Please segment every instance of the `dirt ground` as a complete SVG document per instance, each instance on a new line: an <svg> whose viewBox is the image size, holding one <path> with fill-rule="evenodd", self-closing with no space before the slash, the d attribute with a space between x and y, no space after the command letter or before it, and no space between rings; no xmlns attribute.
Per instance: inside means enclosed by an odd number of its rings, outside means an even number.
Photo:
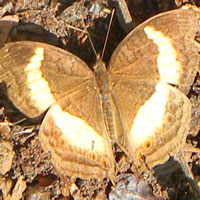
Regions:
<svg viewBox="0 0 200 200"><path fill-rule="evenodd" d="M105 199L133 199L134 193L128 192L126 187L130 180L132 185L134 181L141 184L141 190L138 194L138 199L152 199L189 200L194 199L194 193L186 177L182 171L178 163L171 159L165 164L157 167L153 170L146 170L139 179L133 180L127 177L133 177L133 173L131 169L131 162L121 150L116 146L115 151L118 173L116 187L112 186L111 182L108 178L103 181L75 179L69 177L64 183L57 174L50 161L50 156L42 151L38 138L38 133L42 118L33 120L28 119L11 105L4 96L0 92L0 199L10 200L11 199L43 200L50 199L65 200L94 199L98 200ZM117 0L91 0L75 0L0 0L0 47L6 42L10 42L20 40L29 40L46 42L65 49L73 53L82 59L91 67L96 58L88 39L88 35L78 29L83 30L87 28L97 52L102 52L112 9L116 7ZM198 73L188 96L192 104L192 119L185 149L184 148L185 157L192 171L196 182L200 187L200 93L200 77ZM182 4L182 1L176 1L177 5L173 0L133 0L129 0L127 4L135 25L136 25L153 15L176 7ZM114 50L119 43L126 35L123 30L118 21L117 15L115 15L113 20L103 61L108 62L111 55ZM198 1L193 0L189 2L200 6Z"/></svg>

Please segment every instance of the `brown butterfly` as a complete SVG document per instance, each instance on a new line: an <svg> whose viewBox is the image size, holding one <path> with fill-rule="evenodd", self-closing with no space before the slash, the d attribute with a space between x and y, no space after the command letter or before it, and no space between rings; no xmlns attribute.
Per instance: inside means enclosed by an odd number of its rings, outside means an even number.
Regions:
<svg viewBox="0 0 200 200"><path fill-rule="evenodd" d="M144 162L151 167L165 162L184 145L188 131L191 117L191 103L185 95L193 82L199 66L198 46L194 39L199 27L198 20L200 13L198 7L186 6L179 9L160 14L149 19L137 27L122 41L114 52L107 67L99 58L92 71L84 61L69 52L48 44L26 41L6 44L0 51L0 81L6 83L8 97L19 110L29 117L33 118L39 116L50 107L42 123L39 136L43 149L50 152L53 164L61 176L68 175L74 177L79 177L84 179L109 177L114 181L115 173L115 160L111 145L117 143L126 154L132 158L134 164L139 171L143 171L145 166Z"/></svg>

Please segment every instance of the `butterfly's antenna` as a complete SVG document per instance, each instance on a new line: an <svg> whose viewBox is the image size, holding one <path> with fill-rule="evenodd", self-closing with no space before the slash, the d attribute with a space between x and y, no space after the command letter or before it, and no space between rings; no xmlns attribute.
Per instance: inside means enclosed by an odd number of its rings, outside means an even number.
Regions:
<svg viewBox="0 0 200 200"><path fill-rule="evenodd" d="M85 31L86 31L91 45L96 57L97 57L97 52L95 48L89 33L88 31L87 28L84 29L86 29ZM86 27L86 25L85 24L83 19L83 22L85 26Z"/></svg>
<svg viewBox="0 0 200 200"><path fill-rule="evenodd" d="M82 23L83 23L85 28L84 28L86 33L87 33L90 43L94 52L96 57L97 57L97 52L95 48L89 33L86 27L86 25L84 20L82 17Z"/></svg>
<svg viewBox="0 0 200 200"><path fill-rule="evenodd" d="M92 40L88 31L86 27L86 25L83 19L82 20L82 21L84 25L85 29L83 30L79 28L72 26L68 24L67 23L67 27L77 31L83 32L83 33L87 34L91 45L95 55L97 58L97 52L93 44Z"/></svg>
<svg viewBox="0 0 200 200"><path fill-rule="evenodd" d="M82 23L83 23L85 28L84 29L84 30L77 28L68 24L67 23L68 28L69 28L85 33L88 35L88 38L90 42L92 48L96 57L98 57L98 55L93 43L89 33L86 27L86 25L83 18L82 19ZM110 29L114 15L115 9L113 9L111 14L111 18L109 23L108 30L106 36L105 43L104 41L104 46L102 52L101 58L100 59L102 60L105 50L107 43L110 30Z"/></svg>
<svg viewBox="0 0 200 200"><path fill-rule="evenodd" d="M107 44L108 38L110 31L111 26L113 19L115 11L115 9L113 9L111 14L111 18L109 24L108 29L105 40L104 45L102 52L101 59L102 60L105 50Z"/></svg>

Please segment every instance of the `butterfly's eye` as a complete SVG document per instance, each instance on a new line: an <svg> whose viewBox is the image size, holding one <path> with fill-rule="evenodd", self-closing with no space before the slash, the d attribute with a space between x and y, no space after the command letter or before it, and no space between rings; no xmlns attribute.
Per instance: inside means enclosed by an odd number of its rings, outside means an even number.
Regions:
<svg viewBox="0 0 200 200"><path fill-rule="evenodd" d="M147 150L148 151L152 146L152 141L149 139L148 139L144 141L143 145L146 151Z"/></svg>

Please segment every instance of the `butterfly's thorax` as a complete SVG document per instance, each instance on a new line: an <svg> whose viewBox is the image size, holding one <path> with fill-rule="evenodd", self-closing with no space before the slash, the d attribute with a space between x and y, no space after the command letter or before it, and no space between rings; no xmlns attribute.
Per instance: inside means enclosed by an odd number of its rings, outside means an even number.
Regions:
<svg viewBox="0 0 200 200"><path fill-rule="evenodd" d="M106 126L106 128L110 138L111 138L113 142L115 141L114 136L115 129L113 120L113 111L112 113L113 102L112 97L110 92L109 75L106 69L106 67L104 62L100 60L97 60L96 65L95 63L94 69L96 76L97 90L98 88L100 95L100 99L102 108L103 116L104 114L104 119Z"/></svg>

